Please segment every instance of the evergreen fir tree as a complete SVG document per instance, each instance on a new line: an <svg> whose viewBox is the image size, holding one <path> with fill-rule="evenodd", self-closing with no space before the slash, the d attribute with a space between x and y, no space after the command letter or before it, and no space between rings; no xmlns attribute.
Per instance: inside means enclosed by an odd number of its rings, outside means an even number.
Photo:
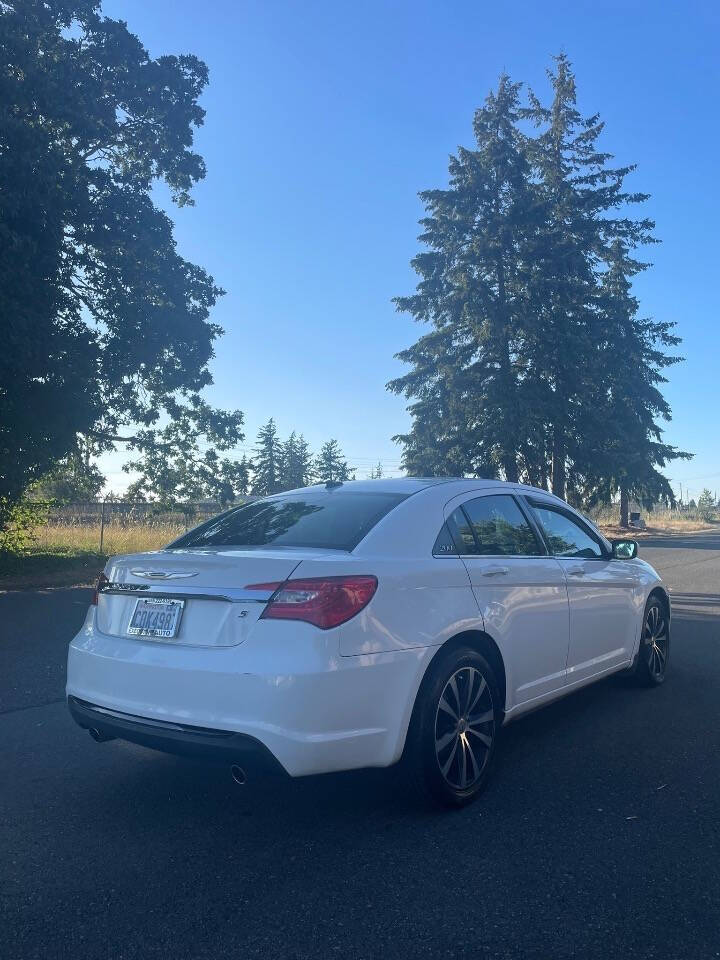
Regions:
<svg viewBox="0 0 720 960"><path fill-rule="evenodd" d="M474 117L475 151L461 149L451 160L449 188L421 193L427 212L420 239L428 248L412 261L420 279L415 295L396 299L397 306L433 328L399 355L412 369L387 387L410 398L411 431L395 438L403 444L403 465L411 474L496 476L533 483L580 504L620 490L625 506L629 496L672 498L672 492L658 468L684 454L662 442L658 419L668 419L670 411L660 392L663 368L677 361L663 350L679 343L669 325L640 320L630 292L630 278L646 266L631 255L638 246L654 242L652 220L628 217L628 208L647 199L644 194L627 192L622 185L633 167L611 167L611 156L597 147L604 126L597 115L585 118L577 109L575 79L567 57L560 55L549 75L553 98L547 108L530 92L528 107L520 107L518 86L504 76ZM519 127L526 119L538 127L538 135L528 136Z"/></svg>
<svg viewBox="0 0 720 960"><path fill-rule="evenodd" d="M318 481L323 483L332 482L342 482L354 479L354 471L348 465L336 440L332 439L323 445L315 461L314 471Z"/></svg>
<svg viewBox="0 0 720 960"><path fill-rule="evenodd" d="M411 262L420 278L415 295L396 299L397 308L434 327L413 346L397 355L413 368L387 386L411 399L412 432L397 438L404 444L403 466L411 473L500 475L513 482L519 479L520 455L529 439L528 419L519 385L523 374L523 333L534 305L527 299L533 265L529 254L538 225L538 205L524 138L518 130L519 86L502 75L496 92L490 94L474 118L475 151L462 148L450 159L450 188L421 193L428 215L421 221L424 231L419 239L429 248Z"/></svg>
<svg viewBox="0 0 720 960"><path fill-rule="evenodd" d="M282 445L278 438L274 418L270 419L260 430L257 437L256 454L252 462L253 475L252 494L259 496L266 496L278 492L280 488L280 468L282 453Z"/></svg>
<svg viewBox="0 0 720 960"><path fill-rule="evenodd" d="M680 340L672 331L674 325L640 318L638 301L631 292L631 278L646 267L631 256L622 241L616 239L604 252L607 268L600 281L601 316L597 366L604 375L595 379L596 393L588 407L588 434L595 442L588 443L587 474L583 479L586 488L583 499L586 503L605 502L620 493L620 526L628 526L629 501L631 497L648 507L661 500L675 502L669 482L657 469L679 458L688 459L691 455L663 442L659 419L667 421L671 418L670 408L658 387L667 381L661 371L681 360L663 351L679 344Z"/></svg>
<svg viewBox="0 0 720 960"><path fill-rule="evenodd" d="M279 473L281 489L292 489L305 487L311 482L312 468L312 456L303 435L297 435L294 430L288 439L281 447L280 466Z"/></svg>
<svg viewBox="0 0 720 960"><path fill-rule="evenodd" d="M538 136L527 141L537 183L537 195L542 213L542 227L531 255L534 266L529 297L534 305L531 323L526 331L525 350L528 363L524 389L526 403L543 414L538 433L547 437L547 456L551 463L552 491L563 499L567 493L568 469L578 475L592 467L587 440L598 373L598 325L602 326L602 308L598 301L598 271L606 245L617 238L632 247L653 241L651 220L634 220L613 215L620 209L646 199L646 195L625 193L622 182L634 167L609 168L610 155L599 150L597 142L604 127L597 114L584 119L577 107L575 78L568 58L563 54L555 57L555 72L547 71L554 96L547 107L530 91L529 106L519 113L542 129Z"/></svg>

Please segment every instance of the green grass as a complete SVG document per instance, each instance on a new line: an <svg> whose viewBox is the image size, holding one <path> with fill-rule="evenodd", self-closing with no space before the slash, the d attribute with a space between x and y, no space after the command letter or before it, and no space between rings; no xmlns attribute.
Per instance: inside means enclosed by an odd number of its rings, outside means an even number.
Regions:
<svg viewBox="0 0 720 960"><path fill-rule="evenodd" d="M99 527L94 525L50 522L39 526L33 531L31 544L15 552L0 552L0 590L17 589L36 589L93 582L109 556L127 553L133 553L162 548L185 531L184 525L166 522L126 523L110 522L105 526L102 553L99 548Z"/></svg>
<svg viewBox="0 0 720 960"><path fill-rule="evenodd" d="M43 548L31 547L19 553L5 552L0 553L0 590L23 589L39 589L55 586L64 586L93 582L108 558L96 551L68 547Z"/></svg>

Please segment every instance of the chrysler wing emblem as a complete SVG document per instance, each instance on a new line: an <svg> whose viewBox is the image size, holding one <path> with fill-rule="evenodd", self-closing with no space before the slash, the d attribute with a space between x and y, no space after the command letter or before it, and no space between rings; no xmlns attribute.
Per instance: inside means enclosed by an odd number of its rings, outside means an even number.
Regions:
<svg viewBox="0 0 720 960"><path fill-rule="evenodd" d="M190 578L196 576L198 572L165 571L153 569L147 570L138 569L130 571L132 575L139 578L155 580L170 580Z"/></svg>

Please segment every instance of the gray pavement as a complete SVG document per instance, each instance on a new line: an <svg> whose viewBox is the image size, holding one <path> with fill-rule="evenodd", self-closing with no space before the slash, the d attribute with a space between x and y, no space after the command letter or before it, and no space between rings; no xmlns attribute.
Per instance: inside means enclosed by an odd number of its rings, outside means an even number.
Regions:
<svg viewBox="0 0 720 960"><path fill-rule="evenodd" d="M392 771L367 771L295 781L263 780L238 789L223 767L209 767L120 743L96 744L72 723L63 701L66 644L82 620L90 593L81 589L0 595L0 954L1 958L124 958L389 958L454 957L481 960L584 958L710 958L720 956L720 536L705 535L642 542L641 555L660 568L673 590L675 613L671 673L662 689L639 691L615 677L507 727L495 780L480 802L458 813L431 813L414 803Z"/></svg>

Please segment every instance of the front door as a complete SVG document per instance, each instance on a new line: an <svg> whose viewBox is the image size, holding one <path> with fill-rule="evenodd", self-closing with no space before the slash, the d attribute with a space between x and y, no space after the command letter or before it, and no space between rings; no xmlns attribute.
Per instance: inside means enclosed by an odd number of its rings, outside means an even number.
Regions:
<svg viewBox="0 0 720 960"><path fill-rule="evenodd" d="M529 499L552 553L565 572L570 606L570 649L568 661L568 684L584 680L631 661L634 649L638 620L635 605L635 592L638 586L637 568L632 562L611 558L605 546L592 530L569 510L544 500Z"/></svg>

